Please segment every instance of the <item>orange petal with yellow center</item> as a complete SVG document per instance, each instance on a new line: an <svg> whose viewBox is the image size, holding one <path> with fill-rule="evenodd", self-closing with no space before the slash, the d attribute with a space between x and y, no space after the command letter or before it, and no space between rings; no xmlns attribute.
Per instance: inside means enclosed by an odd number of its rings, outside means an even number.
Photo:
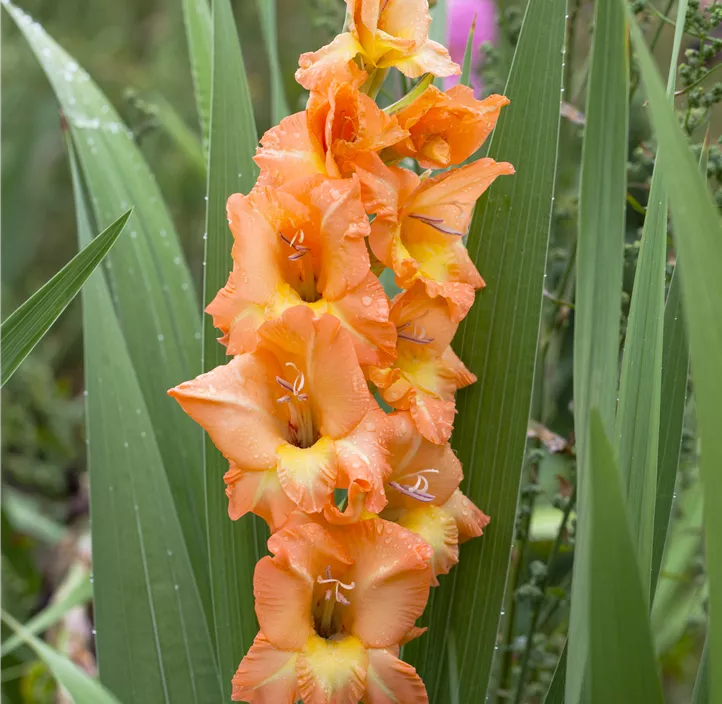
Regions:
<svg viewBox="0 0 722 704"><path fill-rule="evenodd" d="M388 649L369 649L368 654L368 670L366 682L366 693L363 700L367 704L428 704L427 693L423 682L413 667L402 661Z"/></svg>
<svg viewBox="0 0 722 704"><path fill-rule="evenodd" d="M297 673L299 689L304 704L357 704L363 695L368 661L366 650L357 637L346 636L338 640L327 640L314 635L307 642L297 661Z"/></svg>
<svg viewBox="0 0 722 704"><path fill-rule="evenodd" d="M389 647L399 642L412 627L426 605L432 576L431 567L432 550L424 540L398 525L379 519L370 519L343 528L344 541L355 564L345 577L356 581L345 623L348 632L357 635L367 647Z"/></svg>
<svg viewBox="0 0 722 704"><path fill-rule="evenodd" d="M405 57L382 60L380 66L392 65L409 78L417 78L426 73L439 77L446 77L461 74L461 67L451 60L448 50L442 45L432 40L427 40L417 51Z"/></svg>
<svg viewBox="0 0 722 704"><path fill-rule="evenodd" d="M299 694L297 685L296 670L297 653L276 649L263 634L259 633L256 637L252 646L242 661L232 680L232 701L256 704L293 704L298 700Z"/></svg>
<svg viewBox="0 0 722 704"><path fill-rule="evenodd" d="M429 505L401 511L396 520L398 524L419 535L430 545L433 551L432 566L434 577L433 585L438 586L437 576L447 574L458 561L458 553L459 533L454 519L443 507Z"/></svg>
<svg viewBox="0 0 722 704"><path fill-rule="evenodd" d="M252 512L265 520L272 532L279 530L296 506L283 490L278 478L275 468L264 471L244 471L232 462L230 468L223 477L226 484L226 494L229 500L228 510L231 520L236 520L247 513Z"/></svg>
<svg viewBox="0 0 722 704"><path fill-rule="evenodd" d="M273 360L253 354L236 356L228 363L172 389L168 393L177 400L186 413L206 430L216 446L226 458L249 470L265 470L273 467L276 462L276 449L285 441L284 429L288 419L283 416L288 411L275 401L277 386L275 376L280 370Z"/></svg>
<svg viewBox="0 0 722 704"><path fill-rule="evenodd" d="M334 441L330 438L323 436L313 446L306 448L300 448L286 443L277 449L277 468L278 478L284 491L299 508L306 512L312 513L320 511L333 500L333 495L338 469Z"/></svg>

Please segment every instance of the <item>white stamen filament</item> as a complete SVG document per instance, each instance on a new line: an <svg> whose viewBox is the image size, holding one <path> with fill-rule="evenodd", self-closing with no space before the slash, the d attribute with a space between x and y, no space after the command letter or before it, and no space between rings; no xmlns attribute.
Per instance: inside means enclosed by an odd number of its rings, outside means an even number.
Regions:
<svg viewBox="0 0 722 704"><path fill-rule="evenodd" d="M289 261L297 261L310 251L309 248L301 244L304 240L305 236L303 230L299 230L290 241L283 233L279 233L282 240L294 250L294 253L288 256Z"/></svg>
<svg viewBox="0 0 722 704"><path fill-rule="evenodd" d="M278 398L277 403L284 403L290 401L293 396L303 402L308 400L308 395L305 393L301 393L305 385L305 376L293 362L287 362L285 366L291 367L298 373L292 383L276 375L276 382L284 389L290 393Z"/></svg>
<svg viewBox="0 0 722 704"><path fill-rule="evenodd" d="M398 338L411 342L422 344L429 344L435 340L431 337L427 337L425 328L421 326L418 332L415 321L409 334L405 332L413 322L408 321L397 328L397 332Z"/></svg>
<svg viewBox="0 0 722 704"><path fill-rule="evenodd" d="M436 497L434 494L429 493L429 481L423 474L430 473L438 474L439 470L432 468L421 470L409 476L413 477L416 476L416 483L412 486L393 481L388 484L400 492L418 501L427 502L433 501Z"/></svg>
<svg viewBox="0 0 722 704"><path fill-rule="evenodd" d="M350 605L350 601L338 590L342 588L349 591L355 589L355 582L353 581L349 584L344 583L341 581L332 577L331 574L330 566L327 566L325 570L325 578L323 578L319 575L316 580L320 584L335 584L334 596L336 601L346 606ZM330 601L332 592L331 589L327 589L325 593L325 600Z"/></svg>

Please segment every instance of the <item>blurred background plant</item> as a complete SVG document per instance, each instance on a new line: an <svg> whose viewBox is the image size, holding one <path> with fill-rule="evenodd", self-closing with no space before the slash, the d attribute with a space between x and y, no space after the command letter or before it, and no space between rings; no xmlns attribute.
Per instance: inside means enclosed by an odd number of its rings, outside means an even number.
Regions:
<svg viewBox="0 0 722 704"><path fill-rule="evenodd" d="M559 159L532 413L510 570L494 668L492 701L540 702L548 689L567 631L575 530L575 451L572 397L572 344L574 325L574 284L580 167L592 2L570 0ZM2 390L2 592L4 608L22 623L61 597L71 574L89 568L88 505L83 422L83 381L80 306L76 302ZM180 2L131 0L121 3L27 0L21 4L90 72L122 114L154 171L170 208L194 276L200 287L205 209L205 177ZM75 215L70 177L56 100L25 41L10 21L2 22L2 309L3 319L75 254ZM671 532L651 621L669 702L689 702L704 641L706 600L694 398L688 399ZM707 163L708 182L722 208L722 155L717 104L722 98L722 82L716 82L722 38L722 5L689 0L675 105L682 125ZM506 0L448 0L448 34L453 56L461 62L471 21L476 16L473 81L479 95L503 90L524 12L523 3ZM655 156L640 78L632 73L622 343ZM343 0L278 0L279 56L291 109L302 109L305 97L292 78L298 55L329 42L343 24ZM259 133L271 124L270 80L256 1L234 2ZM22 647L3 657L2 702L47 702L63 700L47 670L29 649ZM90 672L94 671L91 604L70 610L47 637ZM631 4L664 73L671 49L676 1L659 4L636 0Z"/></svg>

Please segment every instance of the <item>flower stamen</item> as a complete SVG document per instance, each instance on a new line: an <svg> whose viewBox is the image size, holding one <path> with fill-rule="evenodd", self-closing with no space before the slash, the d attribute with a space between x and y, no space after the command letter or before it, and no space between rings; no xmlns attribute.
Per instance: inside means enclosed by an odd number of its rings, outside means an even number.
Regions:
<svg viewBox="0 0 722 704"><path fill-rule="evenodd" d="M435 218L415 213L411 213L409 217L419 220L424 223L445 234L455 236L463 237L466 233L461 231L455 230L448 227L444 226L443 222L444 222L443 218Z"/></svg>
<svg viewBox="0 0 722 704"><path fill-rule="evenodd" d="M433 494L429 493L429 481L423 474L430 473L438 474L439 470L431 468L417 471L411 477L416 476L416 483L412 486L393 481L388 484L398 491L416 500L427 503L432 501L437 497Z"/></svg>
<svg viewBox="0 0 722 704"><path fill-rule="evenodd" d="M305 393L301 393L305 385L305 376L293 362L287 362L285 366L291 367L298 373L292 383L276 375L276 382L284 389L290 393L278 398L277 403L286 403L293 397L302 402L307 401L309 396Z"/></svg>
<svg viewBox="0 0 722 704"><path fill-rule="evenodd" d="M325 578L323 578L319 575L316 580L320 584L335 584L335 600L340 603L347 606L350 605L350 601L339 591L342 588L349 591L355 589L355 581L353 581L348 584L332 577L330 567L328 565L325 570ZM330 601L332 593L332 589L327 589L325 593L325 601Z"/></svg>
<svg viewBox="0 0 722 704"><path fill-rule="evenodd" d="M301 244L304 240L305 236L303 230L299 230L290 241L286 236L281 233L279 233L282 240L295 251L295 252L287 257L289 261L297 261L307 254L311 249Z"/></svg>

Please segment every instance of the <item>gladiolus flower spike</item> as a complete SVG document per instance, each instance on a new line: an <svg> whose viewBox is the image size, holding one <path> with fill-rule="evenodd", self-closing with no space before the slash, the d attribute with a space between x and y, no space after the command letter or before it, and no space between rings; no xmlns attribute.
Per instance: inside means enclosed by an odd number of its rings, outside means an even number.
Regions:
<svg viewBox="0 0 722 704"><path fill-rule="evenodd" d="M261 174L251 193L231 195L226 210L234 240L230 278L207 308L230 358L228 363L168 391L206 431L230 464L224 478L231 520L253 511L270 525L269 553L255 566L254 595L260 631L233 678L232 700L262 704L427 703L425 686L413 667L399 659L400 646L425 632L414 625L426 606L430 588L459 561L459 543L480 535L490 519L461 492L462 467L449 443L455 414L455 391L476 380L449 344L484 282L466 250L465 238L475 202L499 175L514 174L513 166L485 158L460 166L488 137L508 99L497 95L478 102L469 89L457 86L443 93L428 78L459 73L444 47L428 39L428 0L347 0L347 31L317 52L301 55L296 78L310 93L306 110L286 118L264 135L256 156ZM393 109L382 111L373 98L390 68L421 80ZM377 276L384 267L391 269L402 292L390 302ZM376 402L369 383L393 411L387 414ZM446 169L435 174L405 168L411 159L422 169Z"/></svg>

